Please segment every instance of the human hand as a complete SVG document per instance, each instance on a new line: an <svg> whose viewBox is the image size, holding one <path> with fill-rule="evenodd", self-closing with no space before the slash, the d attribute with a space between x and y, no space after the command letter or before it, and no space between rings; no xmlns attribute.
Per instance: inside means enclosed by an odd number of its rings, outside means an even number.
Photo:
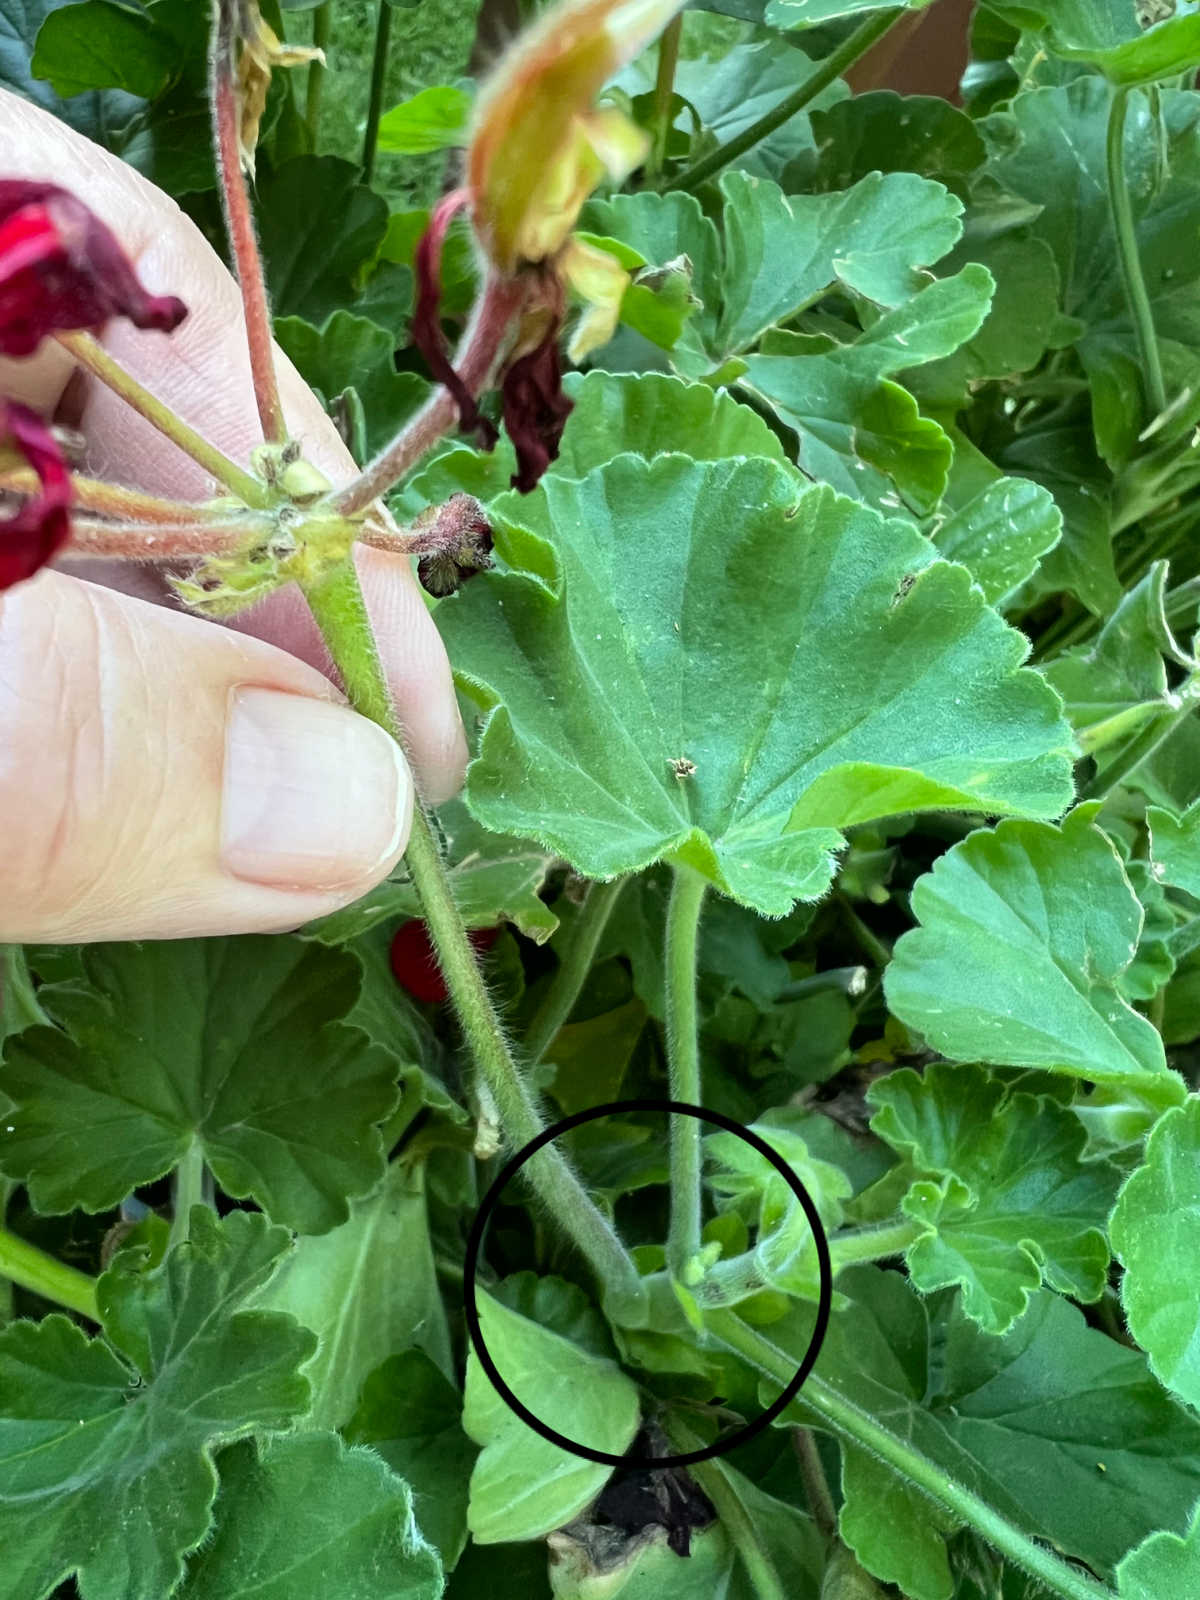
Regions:
<svg viewBox="0 0 1200 1600"><path fill-rule="evenodd" d="M327 677L324 647L299 592L284 589L224 627L172 608L151 569L75 559L0 595L0 943L176 937L289 929L360 897L393 868L407 841L414 785L405 757L383 731L351 710ZM135 172L42 111L0 90L0 140L6 176L51 181L77 194L115 233L149 291L183 297L190 315L170 337L114 320L101 336L106 347L135 377L239 463L260 439L238 289L215 253L175 203ZM355 559L421 794L434 804L456 792L467 751L445 654L406 557L359 547ZM76 371L64 348L48 339L28 361L0 360L0 393L81 430L90 474L175 499L204 499L214 491L202 470L106 389ZM292 434L334 483L354 476L354 462L315 397L278 351L279 390Z"/></svg>

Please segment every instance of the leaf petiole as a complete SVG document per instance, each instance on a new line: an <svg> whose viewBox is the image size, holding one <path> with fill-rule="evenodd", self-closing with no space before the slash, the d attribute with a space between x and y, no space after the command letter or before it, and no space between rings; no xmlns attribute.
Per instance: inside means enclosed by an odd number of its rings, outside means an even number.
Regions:
<svg viewBox="0 0 1200 1600"><path fill-rule="evenodd" d="M525 1041L525 1053L528 1066L536 1065L542 1058L560 1029L567 1022L581 991L614 908L627 880L619 878L607 883L593 883L589 888L585 902L581 907L561 962L529 1026Z"/></svg>
<svg viewBox="0 0 1200 1600"><path fill-rule="evenodd" d="M1167 395L1151 306L1139 255L1126 170L1124 146L1127 114L1132 85L1119 85L1114 88L1108 119L1106 152L1109 201L1116 237L1118 257L1142 358L1148 400L1153 416L1161 415L1167 408Z"/></svg>
<svg viewBox="0 0 1200 1600"><path fill-rule="evenodd" d="M99 1318L94 1279L49 1255L7 1229L0 1228L0 1276L55 1303L97 1322Z"/></svg>
<svg viewBox="0 0 1200 1600"><path fill-rule="evenodd" d="M696 979L699 921L708 882L691 868L676 866L668 909L666 936L666 1030L671 1099L695 1105L702 1103L696 992ZM672 1116L670 1139L670 1228L667 1254L670 1270L686 1283L690 1267L701 1246L701 1140L704 1126L693 1116Z"/></svg>

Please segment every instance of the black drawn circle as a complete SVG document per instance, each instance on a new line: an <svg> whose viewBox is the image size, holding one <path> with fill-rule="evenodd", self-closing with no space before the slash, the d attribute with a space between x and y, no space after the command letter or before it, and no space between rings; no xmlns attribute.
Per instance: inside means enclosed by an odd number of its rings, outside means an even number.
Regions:
<svg viewBox="0 0 1200 1600"><path fill-rule="evenodd" d="M795 1173L763 1138L735 1120L709 1109L667 1099L648 1098L607 1103L578 1112L543 1130L508 1161L486 1193L473 1222L464 1261L464 1308L469 1336L476 1355L496 1391L515 1414L544 1439L577 1456L602 1464L628 1469L657 1469L680 1468L720 1456L753 1438L779 1416L793 1400L816 1363L827 1329L832 1303L832 1271L827 1238L813 1199ZM574 1128L606 1116L634 1111L686 1115L715 1125L743 1139L777 1170L805 1212L818 1256L819 1288L815 1325L808 1348L788 1384L762 1414L701 1449L663 1456L616 1455L575 1441L553 1429L528 1409L503 1379L483 1340L476 1298L477 1267L487 1224L509 1182L526 1162L544 1146Z"/></svg>

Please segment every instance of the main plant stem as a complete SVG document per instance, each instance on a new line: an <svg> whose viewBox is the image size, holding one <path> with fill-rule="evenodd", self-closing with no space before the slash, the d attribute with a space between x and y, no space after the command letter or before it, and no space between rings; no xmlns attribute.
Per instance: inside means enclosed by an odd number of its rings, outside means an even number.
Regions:
<svg viewBox="0 0 1200 1600"><path fill-rule="evenodd" d="M675 867L667 918L666 943L666 1026L671 1099L700 1105L701 1093L696 988L699 923L707 881L689 867ZM690 1266L701 1247L701 1147L702 1125L695 1117L675 1115L671 1119L670 1148L670 1226L667 1264L674 1275L686 1282Z"/></svg>
<svg viewBox="0 0 1200 1600"><path fill-rule="evenodd" d="M424 807L416 803L406 860L455 1010L476 1067L498 1107L506 1140L515 1147L523 1146L543 1131L544 1125L529 1090L517 1068L461 918ZM393 706L352 559L347 559L304 589L310 608L352 704L403 743L403 734ZM636 1320L646 1294L633 1261L560 1152L551 1143L530 1160L522 1171L558 1225L564 1228L597 1273L613 1313Z"/></svg>
<svg viewBox="0 0 1200 1600"><path fill-rule="evenodd" d="M66 332L56 336L77 362L204 469L210 476L249 506L257 508L266 507L268 499L263 483L226 456L135 379L87 332Z"/></svg>
<svg viewBox="0 0 1200 1600"><path fill-rule="evenodd" d="M627 881L619 878L607 883L595 883L590 886L585 903L581 906L560 964L528 1028L525 1039L525 1055L529 1066L536 1065L570 1015L579 996L616 903Z"/></svg>
<svg viewBox="0 0 1200 1600"><path fill-rule="evenodd" d="M802 1391L802 1402L821 1416L836 1435L864 1448L957 1519L973 1528L1005 1557L1031 1574L1061 1600L1116 1600L1112 1591L1072 1566L1014 1526L977 1495L962 1486L907 1439L890 1430L816 1374L808 1376ZM708 1313L704 1322L716 1339L774 1382L788 1383L796 1370L796 1361L728 1310Z"/></svg>
<svg viewBox="0 0 1200 1600"><path fill-rule="evenodd" d="M210 90L217 171L227 231L242 299L255 398L265 439L280 443L287 438L287 430L280 399L274 362L272 327L263 271L242 165L239 106L236 85L236 0L216 0L212 48L210 58Z"/></svg>
<svg viewBox="0 0 1200 1600"><path fill-rule="evenodd" d="M1141 355L1148 401L1153 415L1160 415L1167 408L1167 395L1151 305L1140 260L1125 164L1125 131L1131 85L1114 86L1107 127L1107 176L1110 207L1116 234L1118 256Z"/></svg>
<svg viewBox="0 0 1200 1600"><path fill-rule="evenodd" d="M860 25L842 44L820 63L809 77L775 107L736 136L691 165L669 184L672 189L692 191L775 131L802 110L882 38L906 13L906 8L902 6L879 12Z"/></svg>
<svg viewBox="0 0 1200 1600"><path fill-rule="evenodd" d="M0 1276L54 1303L76 1312L94 1321L99 1321L95 1290L95 1280L72 1267L57 1260L8 1230L0 1227Z"/></svg>

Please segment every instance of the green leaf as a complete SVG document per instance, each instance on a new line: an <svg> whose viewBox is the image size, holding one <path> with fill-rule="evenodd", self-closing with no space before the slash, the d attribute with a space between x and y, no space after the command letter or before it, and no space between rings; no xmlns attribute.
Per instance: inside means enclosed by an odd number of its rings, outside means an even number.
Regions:
<svg viewBox="0 0 1200 1600"><path fill-rule="evenodd" d="M964 199L970 176L986 157L985 143L971 118L942 98L930 95L901 95L884 90L857 94L810 113L814 140L813 157L800 156L786 171L782 180L785 189L845 190L873 172L905 171L940 182Z"/></svg>
<svg viewBox="0 0 1200 1600"><path fill-rule="evenodd" d="M6 1038L38 1024L48 1024L50 1020L40 1005L25 951L20 944L0 945L0 1051Z"/></svg>
<svg viewBox="0 0 1200 1600"><path fill-rule="evenodd" d="M384 153L417 154L465 146L473 101L472 96L464 89L447 85L427 87L382 115L378 130L378 150Z"/></svg>
<svg viewBox="0 0 1200 1600"><path fill-rule="evenodd" d="M725 259L722 314L716 338L723 354L748 351L768 328L813 302L836 282L882 306L895 308L909 299L926 281L916 269L940 259L958 241L962 203L942 186L909 173L871 174L843 193L785 196L776 184L731 171L719 181L724 201Z"/></svg>
<svg viewBox="0 0 1200 1600"><path fill-rule="evenodd" d="M837 1283L852 1302L835 1314L815 1372L945 1474L972 1490L1029 1536L1043 1539L1107 1575L1127 1550L1154 1529L1183 1526L1200 1491L1200 1425L1165 1393L1146 1369L1144 1357L1087 1326L1081 1313L1066 1301L1043 1290L1009 1334L995 1338L944 1300L932 1316L901 1275L869 1267L843 1272ZM853 1446L844 1448L841 1534L873 1576L898 1585L911 1600L948 1600L953 1590L942 1542L948 1528L938 1512L891 1470ZM797 1307L768 1331L772 1342L797 1354L805 1347L812 1315ZM799 1402L784 1418L822 1423Z"/></svg>
<svg viewBox="0 0 1200 1600"><path fill-rule="evenodd" d="M991 9L1017 26L1041 31L1046 46L1058 56L1096 66L1114 84L1139 84L1174 76L1200 63L1200 14L1180 14L1144 29L1138 18L1137 0L987 0Z"/></svg>
<svg viewBox="0 0 1200 1600"><path fill-rule="evenodd" d="M249 1297L287 1249L287 1235L260 1216L235 1213L221 1222L201 1207L193 1212L190 1242L173 1249L159 1268L140 1274L119 1256L98 1287L107 1338L90 1339L64 1316L11 1324L0 1336L0 1544L6 1594L39 1600L76 1572L83 1600L155 1600L173 1590L187 1553L205 1537L217 1488L213 1451L257 1430L280 1429L305 1408L308 1384L297 1370L313 1352L313 1337L285 1317L245 1309Z"/></svg>
<svg viewBox="0 0 1200 1600"><path fill-rule="evenodd" d="M1058 827L1043 823L1005 822L993 831L979 830L945 853L914 886L910 905L921 926L901 936L884 979L889 1005L905 1024L921 1031L934 1048L953 1059L1048 1070L1103 1084L1130 1086L1156 1106L1178 1103L1183 1087L1167 1066L1159 1032L1121 998L1119 980L1135 954L1143 923L1142 909L1112 845L1083 810Z"/></svg>
<svg viewBox="0 0 1200 1600"><path fill-rule="evenodd" d="M442 1591L441 1563L415 1522L411 1489L367 1449L348 1449L334 1434L303 1434L254 1445L248 1441L222 1453L218 1463L221 1481L214 1534L190 1563L184 1584L174 1593L182 1600L290 1600L297 1594L354 1596L356 1600L437 1600Z"/></svg>
<svg viewBox="0 0 1200 1600"><path fill-rule="evenodd" d="M390 1166L379 1192L355 1205L349 1221L321 1236L303 1238L255 1303L267 1310L288 1313L319 1338L317 1354L306 1370L312 1391L308 1422L313 1428L340 1427L353 1412L366 1377L391 1355L414 1348L420 1350L448 1376L453 1370L446 1316L438 1286L430 1239L422 1168L397 1161Z"/></svg>
<svg viewBox="0 0 1200 1600"><path fill-rule="evenodd" d="M1049 680L1062 696L1082 750L1091 755L1122 743L1150 719L1175 706L1166 662L1190 668L1195 664L1178 645L1166 619L1164 606L1168 563L1154 562L1141 580L1123 596L1092 645L1057 657L1044 669Z"/></svg>
<svg viewBox="0 0 1200 1600"><path fill-rule="evenodd" d="M890 1073L869 1088L867 1102L877 1108L871 1128L910 1161L916 1172L935 1176L914 1183L903 1203L905 1213L924 1225L924 1234L906 1253L912 1283L925 1294L957 1283L963 1287L963 1311L993 1335L1009 1331L1042 1283L1078 1300L1093 1302L1102 1297L1110 1258L1104 1228L1121 1176L1108 1162L1082 1162L1087 1134L1071 1108L1023 1093L1013 1094L979 1068L934 1064L921 1076L908 1069Z"/></svg>
<svg viewBox="0 0 1200 1600"><path fill-rule="evenodd" d="M1120 1600L1191 1600L1200 1581L1200 1508L1184 1536L1163 1532L1153 1534L1119 1563L1117 1570L1117 1589Z"/></svg>
<svg viewBox="0 0 1200 1600"><path fill-rule="evenodd" d="M885 0L769 0L763 17L769 26L787 29L812 27L832 20L885 9ZM919 12L930 0L900 0L901 8Z"/></svg>
<svg viewBox="0 0 1200 1600"><path fill-rule="evenodd" d="M366 1379L357 1408L343 1430L351 1444L368 1445L412 1488L417 1523L425 1537L438 1548L447 1570L455 1565L467 1542L467 1483L478 1450L465 1435L460 1424L461 1397L457 1388L422 1350L414 1348L389 1357Z"/></svg>
<svg viewBox="0 0 1200 1600"><path fill-rule="evenodd" d="M1041 208L1030 230L1053 250L1062 286L1062 310L1086 324L1076 348L1093 388L1096 435L1101 454L1111 463L1121 463L1136 452L1143 419L1138 391L1140 356L1112 235L1107 193L1106 140L1110 91L1104 82L1088 75L1067 85L1018 95L1007 114L990 119L998 151L985 171L1000 186ZM1125 151L1127 179L1137 241L1169 393L1176 394L1190 385L1200 336L1200 260L1192 247L1194 198L1200 179L1200 104L1194 94L1160 90L1157 116L1145 96L1133 96L1128 113Z"/></svg>
<svg viewBox="0 0 1200 1600"><path fill-rule="evenodd" d="M0 1165L27 1184L37 1210L103 1210L115 1206L132 1190L167 1173L196 1141L222 1188L231 1196L254 1198L274 1219L307 1232L325 1231L348 1217L348 1198L368 1192L384 1174L379 1124L396 1105L396 1060L342 1020L356 1001L362 978L353 957L281 936L90 946L83 955L86 980L43 986L40 1003L60 1026L30 1029L6 1045L2 1092L14 1103L0 1134Z"/></svg>
<svg viewBox="0 0 1200 1600"><path fill-rule="evenodd" d="M567 1452L538 1435L516 1416L494 1388L473 1353L468 1356L463 1427L483 1448L471 1476L468 1524L474 1541L485 1544L537 1538L571 1520L594 1498L609 1476L611 1469ZM543 1422L572 1439L618 1455L627 1451L639 1427L638 1389L612 1361L601 1359L511 1310L485 1293L477 1294L481 1330L501 1375L517 1395Z"/></svg>
<svg viewBox="0 0 1200 1600"><path fill-rule="evenodd" d="M85 0L80 4L63 5L50 13L39 31L31 69L35 77L48 81L56 94L65 98L96 88L115 88L152 100L164 90L176 71L177 60L168 35L147 15L104 0Z"/></svg>
<svg viewBox="0 0 1200 1600"><path fill-rule="evenodd" d="M700 461L713 461L741 455L765 457L784 462L785 456L779 438L755 411L731 397L727 392L660 374L618 375L599 371L570 377L565 386L575 405L565 427L559 455L549 470L557 476L580 478L622 453L631 452L650 460L660 455L681 451Z"/></svg>
<svg viewBox="0 0 1200 1600"><path fill-rule="evenodd" d="M340 309L327 318L319 329L299 316L277 318L274 325L275 339L309 385L319 392L328 409L352 389L364 409L366 454L373 455L389 442L403 423L428 397L431 385L415 374L395 370L395 336L366 318Z"/></svg>
<svg viewBox="0 0 1200 1600"><path fill-rule="evenodd" d="M554 934L559 921L539 894L556 859L554 854L481 826L458 799L446 803L437 811L437 823L445 843L448 874L459 913L468 929L491 928L507 921L536 943L543 944ZM328 944L339 944L355 938L384 921L423 917L423 908L406 871L402 869L355 904L310 924L304 932Z"/></svg>
<svg viewBox="0 0 1200 1600"><path fill-rule="evenodd" d="M772 916L824 891L843 827L878 816L928 807L1055 813L1069 798L1064 732L1048 690L1031 672L1017 672L1025 643L987 610L965 571L933 560L933 548L906 523L890 522L825 490L799 491L782 468L765 460L698 464L670 455L650 464L626 455L579 482L547 478L533 494L493 504L498 551L509 571L483 574L438 610L459 679L490 712L470 774L467 803L486 826L539 839L589 876L605 879L665 858L693 864L725 893ZM696 765L689 778L676 778L670 762L682 756ZM657 550L656 582L648 586L644 551ZM760 709L748 720L748 695Z"/></svg>
<svg viewBox="0 0 1200 1600"><path fill-rule="evenodd" d="M1200 899L1200 800L1178 817L1160 807L1148 807L1146 819L1151 835L1151 846L1155 877Z"/></svg>
<svg viewBox="0 0 1200 1600"><path fill-rule="evenodd" d="M965 565L991 605L1000 603L1035 572L1041 559L1062 537L1063 517L1050 492L1039 484L1019 478L1001 476L946 515L932 535L942 557Z"/></svg>
<svg viewBox="0 0 1200 1600"><path fill-rule="evenodd" d="M932 512L946 487L953 447L939 424L921 416L914 397L887 377L954 351L980 327L991 299L992 281L985 268L970 265L953 278L935 281L845 344L824 336L777 332L764 338L762 353L746 357L743 385L799 435L798 463L808 475L880 508L898 508L901 496L920 514Z"/></svg>
<svg viewBox="0 0 1200 1600"><path fill-rule="evenodd" d="M1147 1140L1144 1161L1125 1182L1111 1220L1110 1233L1114 1251L1125 1267L1121 1293L1131 1333L1146 1351L1153 1371L1167 1387L1194 1406L1200 1408L1200 1290L1191 1264L1200 1245L1200 1226L1193 1201L1200 1178L1200 1101L1194 1096L1162 1117Z"/></svg>
<svg viewBox="0 0 1200 1600"><path fill-rule="evenodd" d="M334 156L296 156L259 179L256 218L272 306L277 317L300 317L319 327L332 313L354 302L356 276L365 265L374 260L387 228L387 207L383 198L361 182L356 164Z"/></svg>

